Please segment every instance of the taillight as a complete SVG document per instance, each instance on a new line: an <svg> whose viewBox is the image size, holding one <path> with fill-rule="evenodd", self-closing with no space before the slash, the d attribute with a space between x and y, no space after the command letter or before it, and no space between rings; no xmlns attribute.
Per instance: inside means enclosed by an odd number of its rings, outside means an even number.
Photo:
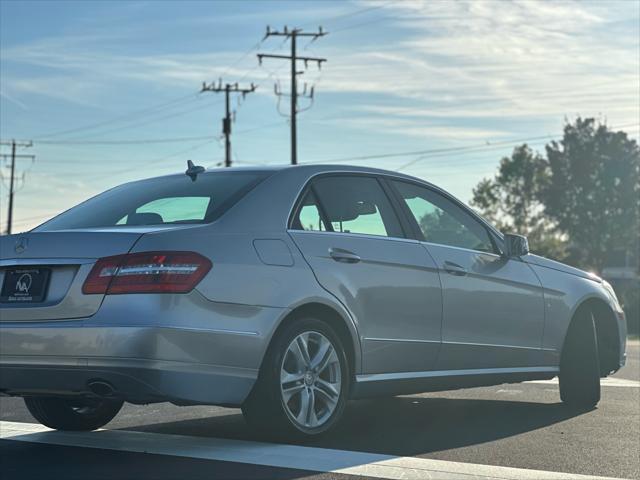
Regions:
<svg viewBox="0 0 640 480"><path fill-rule="evenodd" d="M211 261L195 252L142 252L138 253L107 257L99 259L92 269L84 283L82 290L84 294L118 294L141 293L188 293L197 285L212 267Z"/></svg>

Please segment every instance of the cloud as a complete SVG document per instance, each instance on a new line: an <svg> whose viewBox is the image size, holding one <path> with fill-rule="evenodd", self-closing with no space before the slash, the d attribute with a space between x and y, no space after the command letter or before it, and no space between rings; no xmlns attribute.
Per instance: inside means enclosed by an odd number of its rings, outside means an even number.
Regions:
<svg viewBox="0 0 640 480"><path fill-rule="evenodd" d="M372 122L357 121L364 128L378 128L416 137L424 133L447 136L454 120L467 137L475 132L502 132L510 127L468 128L468 121L537 122L537 127L556 122L565 115L604 115L622 123L637 120L639 51L637 17L640 13L633 2L609 2L605 5L587 2L481 1L419 2L407 0L387 3L361 20L387 19L374 27L351 30L339 28L310 48L309 53L329 57L329 62L320 74L310 69L305 75L306 81L319 84L316 90L329 105L347 105L343 108L357 116L365 114L383 117ZM169 90L192 85L195 91L202 81L212 81L221 75L263 84L258 94L271 95L271 84L285 62L268 62L258 68L253 51L242 57L244 50L221 50L210 53L187 51L168 53L127 48L115 49L123 41L120 33L98 29L93 33L41 39L2 50L2 61L36 68L38 73L28 77L3 76L4 89L13 93L42 94L83 105L100 105L106 92L131 87ZM234 13L216 17L206 15L175 19L181 25L243 20L245 13ZM424 125L425 118L446 123L444 129ZM379 2L358 2L358 7L381 6ZM339 22L341 27L357 21L347 18ZM343 9L327 9L326 13L343 13ZM397 122L397 129L388 125L391 119ZM278 50L271 45L265 45L266 51ZM124 31L134 35L125 24Z"/></svg>
<svg viewBox="0 0 640 480"><path fill-rule="evenodd" d="M472 140L483 140L508 136L510 132L504 129L493 129L476 126L464 126L451 123L433 122L423 120L417 121L413 118L407 118L402 115L386 115L382 116L370 115L363 115L343 118L339 121L341 127L353 128L371 131L383 131L387 133L414 137L422 139L435 137L444 140L459 140L463 141ZM334 124L336 120L327 120L326 125Z"/></svg>

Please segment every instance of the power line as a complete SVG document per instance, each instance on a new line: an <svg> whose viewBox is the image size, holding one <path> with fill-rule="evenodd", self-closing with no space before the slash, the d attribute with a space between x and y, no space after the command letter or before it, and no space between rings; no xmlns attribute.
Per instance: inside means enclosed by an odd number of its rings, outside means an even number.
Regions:
<svg viewBox="0 0 640 480"><path fill-rule="evenodd" d="M319 20L320 22L325 24L330 23L334 21L339 20L371 12L377 10L382 9L396 2L396 0L393 0L379 5L369 7L346 13L324 18ZM312 22L303 25L303 27L309 26Z"/></svg>
<svg viewBox="0 0 640 480"><path fill-rule="evenodd" d="M196 141L203 140L207 140L204 144L212 143L218 139L212 139L210 135L205 136L183 137L164 139L151 139L129 140L94 141L76 141L70 142L60 141L56 141L54 145L104 145L118 145L122 144L126 145L137 144L153 144L172 143ZM260 125L236 131L235 135L241 135L279 126L285 126L283 122L279 121ZM76 160L63 159L52 162L57 165L64 164L87 164L86 160Z"/></svg>
<svg viewBox="0 0 640 480"><path fill-rule="evenodd" d="M298 100L297 77L305 71L298 71L298 61L303 61L306 69L309 62L316 62L320 70L322 63L327 61L326 58L298 56L296 52L298 37L309 37L314 41L328 34L319 27L318 32L308 33L298 28L294 28L289 30L286 25L282 31L272 31L268 25L264 39L274 36L280 36L291 40L291 55L263 54L256 54L261 65L264 58L279 59L289 60L291 65L291 92L290 111L291 133L291 165L297 165L297 127L296 116L298 112ZM308 96L313 101L313 87ZM276 86L276 95L281 96L282 94Z"/></svg>
<svg viewBox="0 0 640 480"><path fill-rule="evenodd" d="M517 143L542 139L552 138L551 134L542 136L536 137L531 137L523 139L513 140L502 142L491 143L487 142L480 144L457 147L450 147L438 149L430 149L407 151L386 153L382 154L376 154L348 157L342 157L334 159L313 161L304 163L339 163L351 161L372 160L410 156L416 156L437 153L447 153L479 148L481 147L494 146L501 144Z"/></svg>
<svg viewBox="0 0 640 480"><path fill-rule="evenodd" d="M546 135L508 140L500 141L486 141L485 143L456 147L448 147L436 149L429 149L386 153L382 154L377 154L335 158L336 159L308 161L304 164L333 163L340 163L354 161L374 160L412 156L419 157L401 166L396 170L403 170L423 160L444 154L481 151L491 149L503 148L504 146L515 145L528 142L551 139L558 137L563 134L552 135ZM640 125L639 123L616 126L616 129L631 127Z"/></svg>
<svg viewBox="0 0 640 480"><path fill-rule="evenodd" d="M152 166L156 167L161 162L198 149L210 144L218 141L218 139L211 139L211 137L206 137L209 138L205 141L189 147L185 149L181 149L167 155L157 158L146 160L136 164L136 169L140 169L142 167ZM104 180L120 174L131 172L134 170L130 167L121 169L111 170L102 172L98 180ZM64 174L64 178L87 178L87 173L73 173L71 174Z"/></svg>
<svg viewBox="0 0 640 480"><path fill-rule="evenodd" d="M131 124L125 124L124 126L115 128L98 133L98 135L103 135L131 129L165 120L171 118L182 116L204 109L221 102L216 100L215 102L211 102L204 105L200 105L196 107L176 112L159 117L152 118L144 121ZM79 138L72 138L71 141L85 139L88 137L81 137Z"/></svg>
<svg viewBox="0 0 640 480"><path fill-rule="evenodd" d="M125 145L144 144L154 144L183 142L202 140L211 137L201 136L185 136L187 137L165 138L135 139L116 139L94 140L90 139L46 140L36 140L36 144L49 145L114 145L121 144ZM186 114L209 107L209 106L218 102L210 104L199 106L194 109L190 109L147 121L139 124L130 125L107 132L100 133L104 134L131 128ZM554 97L559 95L563 97L577 95L584 99L584 95L602 96L596 92L583 94L576 92L566 95L559 92L552 94L548 93L542 95L531 92L531 95L536 95L537 100ZM464 106L494 103L501 100L491 99L479 99L475 100L464 100ZM435 108L450 108L458 106L458 104L445 104ZM266 79L256 84L256 88L275 74L277 70L270 73ZM400 113L406 110L407 115L411 117L411 110L399 108ZM505 101L515 101L519 99L512 97L503 99ZM606 82L601 85L615 83L617 82ZM334 117L330 115L329 119Z"/></svg>
<svg viewBox="0 0 640 480"><path fill-rule="evenodd" d="M169 138L129 139L94 140L54 140L48 141L46 140L38 141L37 144L48 145L124 145L147 144L154 144L173 143L195 141L209 139L212 137L210 136L193 136Z"/></svg>
<svg viewBox="0 0 640 480"><path fill-rule="evenodd" d="M36 135L34 139L39 140L57 136L64 136L73 133L89 130L93 130L100 127L114 123L118 123L125 119L142 117L149 113L154 113L178 105L184 104L184 100L192 99L192 101L198 99L198 92L194 92L187 95L181 96L157 105L129 112L103 121L97 122L82 126L69 129L56 131L40 135ZM245 58L253 51L258 49L262 42L257 42L227 67L223 76L232 68Z"/></svg>
<svg viewBox="0 0 640 480"><path fill-rule="evenodd" d="M36 140L44 139L56 136L62 136L87 130L91 130L114 123L118 123L125 119L142 117L149 113L154 113L178 105L183 105L185 100L192 99L192 101L198 99L198 92L192 92L190 94L175 98L166 102L154 106L132 111L106 120L87 125L59 131L52 132L35 136ZM258 49L262 42L258 42L251 47L226 68L225 74L253 51Z"/></svg>
<svg viewBox="0 0 640 480"><path fill-rule="evenodd" d="M96 135L103 135L139 127L154 123L171 118L173 118L186 115L196 111L202 110L208 108L212 105L220 103L220 100L217 101L198 106L159 117L153 118L139 122L125 124L124 126L105 131L100 132ZM255 85L256 87L260 86L262 82L267 80L273 76L278 71L283 67L281 67L276 70L271 72L263 81L259 82ZM68 140L80 142L88 137L81 137L79 138L74 138ZM96 140L94 144L111 142L107 141L107 142ZM90 136L87 141L93 142ZM247 75L244 75L240 80L244 79ZM196 100L201 97L197 97L193 100ZM62 145L62 140L58 142ZM252 70L258 67L256 65ZM119 141L112 143L121 143ZM47 142L53 142L48 140L47 140Z"/></svg>
<svg viewBox="0 0 640 480"><path fill-rule="evenodd" d="M147 113L159 111L178 104L183 104L185 100L191 98L196 99L197 97L195 92L188 95L182 96L161 104L130 112L112 118L107 120L94 123L87 125L64 130L57 131L35 136L35 140L39 140L57 136L64 136L69 134L88 130L92 130L113 123L117 123L124 119L131 117L133 118L143 116Z"/></svg>

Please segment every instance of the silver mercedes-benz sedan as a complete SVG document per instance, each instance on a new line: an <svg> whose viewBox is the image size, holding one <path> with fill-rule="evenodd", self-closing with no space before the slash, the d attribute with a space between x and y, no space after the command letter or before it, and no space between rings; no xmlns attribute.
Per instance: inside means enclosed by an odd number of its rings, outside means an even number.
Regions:
<svg viewBox="0 0 640 480"><path fill-rule="evenodd" d="M207 170L191 166L186 173L127 183L88 200L28 232L0 238L0 394L22 396L35 419L50 427L65 430L92 430L107 424L126 401L137 404L169 401L178 405L241 406L247 420L256 426L290 434L316 435L336 425L349 399L451 389L559 377L560 396L568 406L582 409L595 407L600 398L600 378L618 370L625 362L626 322L611 285L593 275L529 253L526 237L503 234L445 191L416 178L376 169L338 166L310 166Z"/></svg>

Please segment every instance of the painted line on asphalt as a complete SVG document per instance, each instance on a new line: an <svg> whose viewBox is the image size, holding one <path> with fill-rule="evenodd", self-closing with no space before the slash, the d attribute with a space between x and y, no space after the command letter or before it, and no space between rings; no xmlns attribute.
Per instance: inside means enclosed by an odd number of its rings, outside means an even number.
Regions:
<svg viewBox="0 0 640 480"><path fill-rule="evenodd" d="M274 444L216 438L210 438L118 430L101 430L93 432L61 432L36 424L0 421L0 439L53 445L155 454L274 467L398 480L426 479L505 480L581 480L606 478L564 473L474 464L410 457L404 457L321 448Z"/></svg>
<svg viewBox="0 0 640 480"><path fill-rule="evenodd" d="M636 388L640 388L640 381L617 378L601 378L601 386L606 387L613 387ZM551 384L558 385L558 377L550 380L538 380L528 381L524 383L543 384Z"/></svg>

